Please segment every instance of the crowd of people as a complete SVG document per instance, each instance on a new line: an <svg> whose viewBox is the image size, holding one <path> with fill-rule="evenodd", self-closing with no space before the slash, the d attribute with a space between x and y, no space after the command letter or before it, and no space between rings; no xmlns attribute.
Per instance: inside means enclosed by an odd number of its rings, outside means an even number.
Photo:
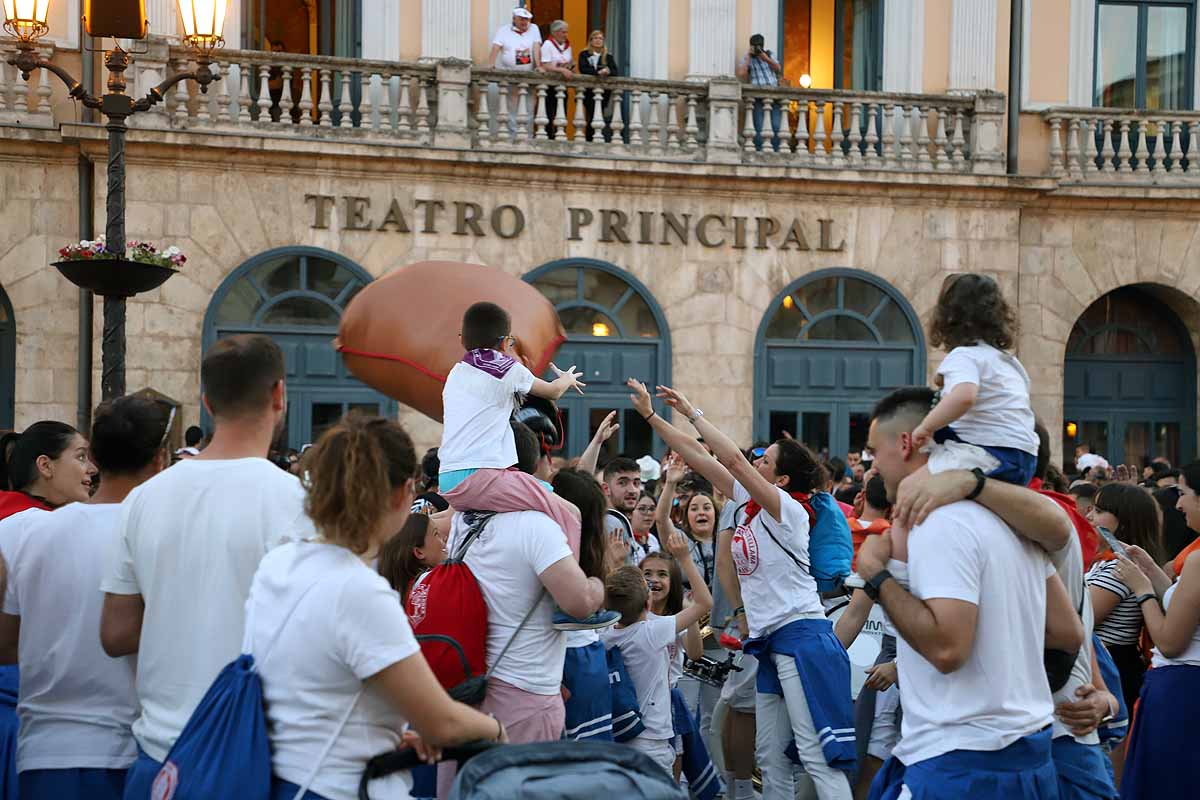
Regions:
<svg viewBox="0 0 1200 800"><path fill-rule="evenodd" d="M412 747L428 765L370 782L370 797L447 797L457 770L441 751L461 743L615 742L697 798L1126 798L1188 797L1200 777L1186 734L1200 696L1200 464L1112 468L1095 453L1077 451L1074 482L1050 463L1049 434L1033 419L1025 371L1012 353L1013 315L991 278L961 274L947 280L931 322L930 339L947 351L934 388L901 388L878 401L862 452L825 458L789 436L741 448L678 390L628 380L631 405L668 449L661 459L604 454L618 426L611 414L571 463L553 457L554 419L533 409L586 387L573 367L542 381L515 358L508 314L492 303L476 303L462 319L463 360L446 377L443 443L419 460L409 435L394 420L351 413L295 457L270 457L287 413L286 367L279 346L263 335L232 336L210 347L201 366L202 397L214 430L169 453L174 412L140 395L105 402L86 433L48 420L1 440L4 492L0 493L0 661L0 700L4 798L168 798L190 779L176 765L175 748L225 667L248 654L261 681L274 798L354 800L367 762L382 752ZM431 632L479 654L478 674L451 677ZM849 653L879 623L875 662L852 665Z"/></svg>

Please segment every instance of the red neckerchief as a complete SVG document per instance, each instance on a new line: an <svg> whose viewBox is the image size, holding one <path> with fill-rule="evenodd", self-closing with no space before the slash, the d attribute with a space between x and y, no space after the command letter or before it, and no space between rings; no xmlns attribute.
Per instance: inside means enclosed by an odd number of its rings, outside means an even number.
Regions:
<svg viewBox="0 0 1200 800"><path fill-rule="evenodd" d="M557 49L560 54L565 54L567 50L569 50L571 46L569 40L569 38L565 40L564 46L560 46L552 36L549 40L552 45Z"/></svg>
<svg viewBox="0 0 1200 800"><path fill-rule="evenodd" d="M751 499L747 504L745 509L746 513L745 525L749 525L762 508L755 500ZM806 492L790 492L789 495L798 502L805 504L809 502L810 494Z"/></svg>

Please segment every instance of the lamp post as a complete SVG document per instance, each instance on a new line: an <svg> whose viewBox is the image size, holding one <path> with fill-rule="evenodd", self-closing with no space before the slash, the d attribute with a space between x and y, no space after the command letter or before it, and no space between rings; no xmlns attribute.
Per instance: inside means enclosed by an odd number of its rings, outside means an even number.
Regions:
<svg viewBox="0 0 1200 800"><path fill-rule="evenodd" d="M194 80L204 94L215 76L209 68L212 51L223 43L222 32L227 0L178 0L186 41L196 55L197 70L172 75L139 99L127 95L125 71L130 66L130 54L116 43L104 56L108 72L107 91L99 97L94 96L63 68L40 57L36 51L37 40L49 31L47 20L50 0L2 0L5 13L4 29L16 39L17 53L7 62L17 67L26 82L35 69L46 69L59 77L67 87L71 97L105 115L108 138L106 221L106 249L123 256L126 248L125 213L125 141L128 116L147 110L164 99L165 93L182 80ZM110 289L104 293L102 352L102 397L106 400L125 395L126 299L147 286ZM108 0L104 4L113 17L84 15L89 34L98 38L106 36L140 39L145 35L144 0L120 3ZM115 12L116 5L124 5L124 17ZM135 19L128 14L130 4L136 7ZM102 263L88 266L93 270L105 268ZM90 380L90 376L80 376L79 380Z"/></svg>

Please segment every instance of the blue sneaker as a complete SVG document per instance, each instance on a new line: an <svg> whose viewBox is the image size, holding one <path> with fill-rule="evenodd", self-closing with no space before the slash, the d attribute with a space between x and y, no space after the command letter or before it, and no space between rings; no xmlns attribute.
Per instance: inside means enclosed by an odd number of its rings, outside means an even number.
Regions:
<svg viewBox="0 0 1200 800"><path fill-rule="evenodd" d="M570 616L560 609L556 608L552 616L552 625L554 629L562 631L597 630L604 629L616 624L621 619L618 612L602 609L583 619Z"/></svg>

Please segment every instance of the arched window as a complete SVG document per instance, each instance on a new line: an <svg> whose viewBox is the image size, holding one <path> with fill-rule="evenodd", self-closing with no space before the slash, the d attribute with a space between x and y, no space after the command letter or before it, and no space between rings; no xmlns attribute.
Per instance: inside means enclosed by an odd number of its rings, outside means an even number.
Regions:
<svg viewBox="0 0 1200 800"><path fill-rule="evenodd" d="M368 388L351 375L332 346L343 310L356 293L373 279L360 266L336 254L315 248L297 247L274 250L255 256L230 274L216 291L205 318L203 344L205 350L222 337L240 333L267 333L280 345L286 360L289 401L287 438L289 447L298 448L315 440L349 410L394 415L396 403Z"/></svg>
<svg viewBox="0 0 1200 800"><path fill-rule="evenodd" d="M1114 464L1127 463L1141 465L1155 457L1164 457L1177 465L1192 458L1195 424L1196 373L1194 352L1183 323L1169 306L1155 294L1163 289L1128 285L1108 293L1089 306L1078 319L1068 340L1064 374L1064 409L1063 454L1068 470L1072 469L1076 446L1085 445Z"/></svg>
<svg viewBox="0 0 1200 800"><path fill-rule="evenodd" d="M637 457L660 449L651 429L630 406L625 381L631 375L651 385L670 381L670 341L665 320L649 291L635 278L609 263L588 259L569 259L544 265L524 277L554 304L568 337L555 359L560 368L574 364L582 370L587 388L585 396L569 395L560 400L566 437L564 452L574 456L582 451L608 412L618 410L620 430L606 445L607 456L623 453Z"/></svg>
<svg viewBox="0 0 1200 800"><path fill-rule="evenodd" d="M821 271L797 280L776 297L769 308L757 336L755 370L755 437L774 441L786 432L817 450L840 456L864 448L872 403L894 388L924 382L924 340L918 320L910 305L891 285L869 273L842 269Z"/></svg>

